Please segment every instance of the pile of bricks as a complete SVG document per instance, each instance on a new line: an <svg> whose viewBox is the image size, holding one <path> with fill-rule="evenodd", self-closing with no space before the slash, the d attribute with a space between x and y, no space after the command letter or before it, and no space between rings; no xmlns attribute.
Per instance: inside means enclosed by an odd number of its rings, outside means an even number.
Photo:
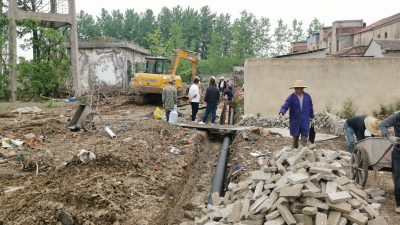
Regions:
<svg viewBox="0 0 400 225"><path fill-rule="evenodd" d="M315 144L308 147L300 146L297 150L286 147L270 157L262 158L260 169L252 172L248 179L239 183L230 183L224 197L219 196L218 192L212 194L213 205L204 206L201 212L202 216L195 219L194 224L199 225L235 224L240 225L300 225L344 225L348 224L371 225L383 225L387 224L384 218L379 216L380 204L386 200L383 196L385 192L379 189L369 188L364 190L361 186L347 178L342 166L347 166L350 159L349 153L341 151L334 151L322 149L317 150ZM180 225L191 223L185 222Z"/></svg>
<svg viewBox="0 0 400 225"><path fill-rule="evenodd" d="M288 113L280 119L276 114L275 116L259 117L251 114L243 115L239 124L243 126L270 127L285 128L289 128L289 117ZM315 127L318 128L325 127L329 128L331 133L335 135L340 137L345 136L344 125L345 120L331 114L320 111L315 113L316 124Z"/></svg>

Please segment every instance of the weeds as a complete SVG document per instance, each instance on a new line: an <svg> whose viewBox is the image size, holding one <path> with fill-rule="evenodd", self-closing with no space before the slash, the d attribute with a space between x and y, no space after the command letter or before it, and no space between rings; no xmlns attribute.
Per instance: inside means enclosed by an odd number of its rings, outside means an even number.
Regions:
<svg viewBox="0 0 400 225"><path fill-rule="evenodd" d="M258 113L256 114L258 119L259 118L261 117L261 113Z"/></svg>
<svg viewBox="0 0 400 225"><path fill-rule="evenodd" d="M400 99L396 99L393 103L390 103L386 105L384 104L380 104L380 111L374 110L373 109L373 113L374 117L390 115L394 113L395 112L400 110Z"/></svg>
<svg viewBox="0 0 400 225"><path fill-rule="evenodd" d="M325 104L325 106L326 112L331 113L332 111L332 103L329 99Z"/></svg>
<svg viewBox="0 0 400 225"><path fill-rule="evenodd" d="M47 105L44 107L49 109L53 108L57 108L59 106L53 105L54 101L53 100L49 100Z"/></svg>
<svg viewBox="0 0 400 225"><path fill-rule="evenodd" d="M342 119L347 119L352 117L355 116L358 109L358 108L354 103L353 99L349 97L343 102L342 107L343 107L341 111L337 113L339 117L344 118Z"/></svg>

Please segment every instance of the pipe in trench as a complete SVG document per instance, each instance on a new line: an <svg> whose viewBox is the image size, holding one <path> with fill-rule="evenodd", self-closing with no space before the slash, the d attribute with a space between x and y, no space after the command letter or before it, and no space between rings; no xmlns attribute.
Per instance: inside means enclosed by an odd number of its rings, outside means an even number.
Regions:
<svg viewBox="0 0 400 225"><path fill-rule="evenodd" d="M225 135L221 151L220 152L218 162L216 167L214 176L210 193L208 201L208 205L209 204L213 205L212 194L216 192L218 192L220 197L222 197L223 192L224 188L224 183L227 160L229 153L229 146L231 139L232 133L231 131L227 131L226 135ZM234 109L232 108L231 107L230 112L229 125L233 125L233 119Z"/></svg>

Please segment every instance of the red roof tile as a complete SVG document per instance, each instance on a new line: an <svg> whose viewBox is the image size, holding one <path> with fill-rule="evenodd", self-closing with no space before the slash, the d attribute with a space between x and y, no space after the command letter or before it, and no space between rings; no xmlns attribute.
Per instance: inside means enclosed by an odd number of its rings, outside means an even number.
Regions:
<svg viewBox="0 0 400 225"><path fill-rule="evenodd" d="M373 39L373 41L374 41L380 45L381 45L382 49L388 50L388 51L392 50L396 51L400 50L400 40L398 39Z"/></svg>
<svg viewBox="0 0 400 225"><path fill-rule="evenodd" d="M395 20L400 19L400 13L393 15L389 17L382 19L368 26L363 29L362 29L359 31L354 33L360 33L371 30L375 27L391 22Z"/></svg>
<svg viewBox="0 0 400 225"><path fill-rule="evenodd" d="M333 56L337 57L354 56L362 56L367 48L366 46L359 46L355 47L352 47L343 49L338 52Z"/></svg>

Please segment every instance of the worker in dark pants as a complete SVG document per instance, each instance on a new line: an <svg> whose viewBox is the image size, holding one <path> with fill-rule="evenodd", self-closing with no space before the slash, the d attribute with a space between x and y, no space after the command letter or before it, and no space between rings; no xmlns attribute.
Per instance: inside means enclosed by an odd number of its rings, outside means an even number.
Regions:
<svg viewBox="0 0 400 225"><path fill-rule="evenodd" d="M365 139L365 130L368 130L373 136L376 135L380 135L381 133L378 126L379 126L380 120L377 119L371 116L365 115L358 115L360 116L355 116L348 119L346 121L344 124L344 128L346 133L348 149L350 153L354 153L353 152L355 148L354 142L355 143L354 135L356 136L357 142L358 142Z"/></svg>
<svg viewBox="0 0 400 225"><path fill-rule="evenodd" d="M384 136L389 139L390 142L395 146L393 151L392 154L392 174L394 182L395 198L397 206L395 210L396 213L400 213L400 144L400 111L396 111L398 112L394 112L391 116L384 120L379 124L379 127ZM394 127L395 135L396 136L392 136L392 135L388 130L389 127Z"/></svg>

